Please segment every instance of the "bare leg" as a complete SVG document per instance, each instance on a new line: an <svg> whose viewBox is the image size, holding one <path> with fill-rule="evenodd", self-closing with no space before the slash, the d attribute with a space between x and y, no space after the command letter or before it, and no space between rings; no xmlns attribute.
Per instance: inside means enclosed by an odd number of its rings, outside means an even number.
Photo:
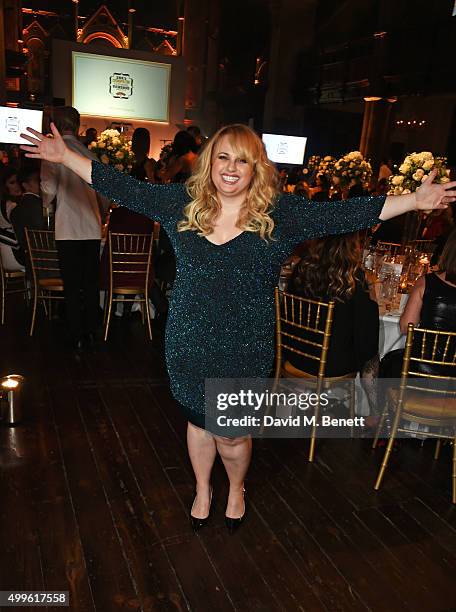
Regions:
<svg viewBox="0 0 456 612"><path fill-rule="evenodd" d="M210 477L217 450L213 435L206 431L197 427L189 422L187 430L187 442L189 454L196 480L196 496L192 510L192 516L203 519L208 516L210 508Z"/></svg>
<svg viewBox="0 0 456 612"><path fill-rule="evenodd" d="M226 516L233 518L240 518L244 513L245 509L243 495L244 479L251 461L252 447L252 441L250 437L227 438L223 437L215 437L216 446L221 457L229 478L230 485L228 501L226 511Z"/></svg>

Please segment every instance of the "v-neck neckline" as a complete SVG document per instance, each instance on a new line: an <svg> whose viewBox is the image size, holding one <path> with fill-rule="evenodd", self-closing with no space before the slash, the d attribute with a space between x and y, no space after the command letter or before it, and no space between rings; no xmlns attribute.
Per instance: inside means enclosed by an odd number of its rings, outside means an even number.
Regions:
<svg viewBox="0 0 456 612"><path fill-rule="evenodd" d="M239 238L244 234L246 233L245 230L244 230L237 235L223 243L217 244L209 240L207 236L203 236L204 239L210 244L215 247L223 247L230 244L235 241Z"/></svg>

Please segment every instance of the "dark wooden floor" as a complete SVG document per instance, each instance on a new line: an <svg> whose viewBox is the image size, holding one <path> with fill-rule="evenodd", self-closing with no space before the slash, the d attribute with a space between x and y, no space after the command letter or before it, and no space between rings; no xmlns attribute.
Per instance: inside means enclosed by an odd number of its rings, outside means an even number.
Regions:
<svg viewBox="0 0 456 612"><path fill-rule="evenodd" d="M456 611L456 508L450 502L450 448L445 448L439 463L432 460L433 444L408 440L401 444L379 494L371 489L382 451L371 452L368 441L322 440L313 466L306 461L307 442L297 440L256 442L247 484L248 516L240 531L230 538L222 524L227 483L219 463L214 471L215 511L209 526L194 536L187 519L194 486L185 446L185 424L170 399L163 363L161 335L148 343L138 320L116 322L110 342L78 361L63 347L64 326L58 321L40 321L33 341L26 336L23 311L18 307L0 333L0 373L18 372L26 376L26 421L17 428L0 427L0 590L69 590L72 610L106 612L119 610L268 611L283 610L324 611Z"/></svg>

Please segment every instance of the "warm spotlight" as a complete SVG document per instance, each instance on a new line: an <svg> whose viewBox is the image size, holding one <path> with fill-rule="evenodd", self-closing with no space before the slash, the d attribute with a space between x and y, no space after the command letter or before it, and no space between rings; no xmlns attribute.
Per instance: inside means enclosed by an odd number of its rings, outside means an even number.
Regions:
<svg viewBox="0 0 456 612"><path fill-rule="evenodd" d="M4 377L0 380L0 417L6 425L14 425L20 422L22 418L21 388L25 380L23 376L15 374L11 374Z"/></svg>

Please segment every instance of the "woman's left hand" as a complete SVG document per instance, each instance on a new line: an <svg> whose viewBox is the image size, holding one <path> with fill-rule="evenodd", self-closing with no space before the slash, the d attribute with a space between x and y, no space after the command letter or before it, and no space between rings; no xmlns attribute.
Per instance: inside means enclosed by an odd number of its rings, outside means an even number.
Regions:
<svg viewBox="0 0 456 612"><path fill-rule="evenodd" d="M429 175L427 180L415 191L416 205L416 209L421 211L430 212L433 210L447 208L449 203L456 201L456 181L439 184L435 183L434 180L437 174L437 170L435 168Z"/></svg>

